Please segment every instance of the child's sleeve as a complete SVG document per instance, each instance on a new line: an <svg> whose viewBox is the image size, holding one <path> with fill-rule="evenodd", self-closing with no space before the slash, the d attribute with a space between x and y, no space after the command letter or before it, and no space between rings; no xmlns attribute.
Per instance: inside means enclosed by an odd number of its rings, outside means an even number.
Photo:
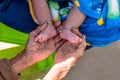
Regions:
<svg viewBox="0 0 120 80"><path fill-rule="evenodd" d="M101 2L102 4L101 0L74 0L74 3L78 8L81 12L87 16L99 19L100 17L101 10L102 6L101 8L102 5Z"/></svg>

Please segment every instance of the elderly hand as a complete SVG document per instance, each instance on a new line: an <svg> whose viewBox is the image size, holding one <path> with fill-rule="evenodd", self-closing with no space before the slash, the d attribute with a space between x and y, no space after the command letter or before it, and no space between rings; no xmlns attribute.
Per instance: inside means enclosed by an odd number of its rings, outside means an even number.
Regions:
<svg viewBox="0 0 120 80"><path fill-rule="evenodd" d="M82 42L76 43L71 43L67 41L65 41L63 45L57 50L57 53L55 57L55 65L57 63L64 62L73 57L75 58L75 60L79 59L79 56L80 58L83 54L86 47L86 43L85 36L82 35L78 30L74 28L74 29L71 30L78 36L82 38Z"/></svg>
<svg viewBox="0 0 120 80"><path fill-rule="evenodd" d="M60 69L58 75L59 76L55 76L53 77L57 79L54 80L62 80L67 74L71 68L78 60L83 54L85 49L85 43L83 40L81 43L77 44L72 44L68 42L65 42L59 49L55 58L55 66L59 65L59 68L58 66L57 70ZM84 37L81 39L84 40Z"/></svg>
<svg viewBox="0 0 120 80"><path fill-rule="evenodd" d="M43 30L46 28L47 24L42 25L44 26L39 27L35 30L31 32L26 46L25 48L25 52L29 55L30 55L34 62L35 60L35 62L38 61L43 60L44 59L51 55L61 44L60 40L61 40L58 36L54 38L52 38L44 42L40 43L41 42L36 42L35 39L38 34Z"/></svg>
<svg viewBox="0 0 120 80"><path fill-rule="evenodd" d="M59 36L57 36L54 38L52 38L44 42L40 43L35 41L35 37L39 34L39 32L45 29L47 25L48 24L46 24L42 25L41 27L39 27L35 30L31 32L27 43L25 48L22 52L12 59L10 61L11 64L14 71L14 72L19 73L26 68L36 63L37 62L42 60L46 58L50 55L61 45L63 41L62 42Z"/></svg>
<svg viewBox="0 0 120 80"><path fill-rule="evenodd" d="M75 33L80 37L81 37L82 41L78 43L73 43L67 42L69 41L64 42L64 44L59 48L55 57L55 63L54 61L55 65L59 64L58 65L62 64L60 65L64 67L60 68L61 69L61 73L59 70L60 74L59 72L59 78L58 76L56 80L60 80L64 77L65 77L68 72L70 69L78 60L83 54L86 47L86 45L85 36L80 36L82 35L75 29L73 29L74 34Z"/></svg>
<svg viewBox="0 0 120 80"><path fill-rule="evenodd" d="M78 43L73 43L67 42L69 41L64 42L64 44L59 48L55 57L55 64L63 62L64 63L70 60L70 58L72 62L71 67L73 63L74 64L83 54L86 46L85 38L83 35L82 40L82 42Z"/></svg>
<svg viewBox="0 0 120 80"><path fill-rule="evenodd" d="M53 66L46 76L42 79L45 80L62 80L66 75L70 69L78 60L83 54L86 47L86 44L85 37L81 35L77 29L73 29L73 32L79 36L80 38L81 36L82 41L78 43L71 43L67 41L64 41L64 43L57 51L57 53L55 57L55 61ZM62 30L62 29L63 28L59 29Z"/></svg>

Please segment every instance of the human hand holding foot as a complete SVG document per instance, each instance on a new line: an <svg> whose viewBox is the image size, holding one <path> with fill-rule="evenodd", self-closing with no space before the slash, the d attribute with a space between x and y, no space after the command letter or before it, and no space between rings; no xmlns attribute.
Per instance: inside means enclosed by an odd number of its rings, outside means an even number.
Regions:
<svg viewBox="0 0 120 80"><path fill-rule="evenodd" d="M36 28L36 30L31 32L30 35L30 37L26 46L25 51L29 54L35 59L36 57L37 61L38 61L42 60L46 58L50 55L55 51L56 51L56 50L60 45L61 47L62 42L60 41L62 40L56 32L56 36L53 37L43 42L36 42L35 39L38 35L40 33L47 27L47 23L46 23L40 27L39 26L37 30Z"/></svg>
<svg viewBox="0 0 120 80"><path fill-rule="evenodd" d="M47 21L49 22L45 22L47 23L47 27L42 31L41 31L37 37L36 36L35 41L39 42L43 42L55 36L56 34L57 33L55 28L51 20ZM40 27L40 26L39 25L39 27Z"/></svg>
<svg viewBox="0 0 120 80"><path fill-rule="evenodd" d="M83 54L86 47L86 45L85 36L83 36L79 33L80 32L75 29L73 29L73 31L77 36L81 37L81 42L77 43L71 43L68 41L64 41L63 45L57 50L57 54L56 54L55 58L54 62L55 61L53 66L52 68L48 73L43 79L44 80L62 80L64 78L71 68L78 60Z"/></svg>
<svg viewBox="0 0 120 80"><path fill-rule="evenodd" d="M20 53L22 54L18 54L15 58L11 59L11 63L13 68L16 73L18 73L25 69L26 68L36 63L37 62L47 58L49 56L55 51L56 51L56 50L60 45L61 47L62 41L61 43L61 38L58 36L57 36L53 38L51 38L44 42L36 42L35 39L36 37L39 33L40 32L46 28L47 24L42 25L41 27L39 27L35 30L31 32L27 43L25 49Z"/></svg>
<svg viewBox="0 0 120 80"><path fill-rule="evenodd" d="M81 42L81 38L76 35L76 34L72 32L72 29L64 28L63 27L63 31L60 33L60 37L66 40L67 40L72 43L77 43Z"/></svg>
<svg viewBox="0 0 120 80"><path fill-rule="evenodd" d="M72 43L77 43L81 42L81 37L80 37L73 32L72 29L74 28L70 27L66 27L64 24L67 22L65 20L64 23L63 21L61 25L60 23L60 27L57 29L59 29L58 32L60 33L60 37L63 39L67 40ZM79 31L79 29L77 28L75 29Z"/></svg>

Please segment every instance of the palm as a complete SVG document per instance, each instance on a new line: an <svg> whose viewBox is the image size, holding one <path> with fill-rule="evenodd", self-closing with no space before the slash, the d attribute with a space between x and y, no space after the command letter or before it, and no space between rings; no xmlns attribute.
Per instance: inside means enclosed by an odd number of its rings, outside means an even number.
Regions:
<svg viewBox="0 0 120 80"><path fill-rule="evenodd" d="M74 57L75 61L76 60L81 56L83 55L84 50L86 46L86 43L84 39L83 38L81 43L78 43L74 44L69 42L65 42L58 50L55 58L55 63L65 62L66 61L72 57Z"/></svg>
<svg viewBox="0 0 120 80"><path fill-rule="evenodd" d="M42 60L46 58L50 55L58 48L60 44L59 43L58 44L59 40L62 40L58 37L54 38L52 38L44 42L40 43L41 42L36 42L35 40L36 36L40 33L39 32L43 30L43 28L44 28L48 25L44 25L40 27L37 27L39 28L35 30L30 33L29 39L26 46L25 51L27 51L27 53L33 57L38 61Z"/></svg>
<svg viewBox="0 0 120 80"><path fill-rule="evenodd" d="M27 53L32 54L37 58L35 59L42 60L46 58L53 53L56 49L55 43L54 39L51 38L50 40L46 41L43 43L39 43L34 41L34 38L32 41L32 39L28 41L29 45L26 46L26 49Z"/></svg>

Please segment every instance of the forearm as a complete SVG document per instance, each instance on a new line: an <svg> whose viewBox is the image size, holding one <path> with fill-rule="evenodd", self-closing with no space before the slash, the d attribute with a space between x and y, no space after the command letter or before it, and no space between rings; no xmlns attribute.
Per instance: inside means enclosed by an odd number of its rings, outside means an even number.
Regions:
<svg viewBox="0 0 120 80"><path fill-rule="evenodd" d="M1 60L0 58L0 80L18 80L19 76L19 75L14 72L9 61L10 60L4 59Z"/></svg>
<svg viewBox="0 0 120 80"><path fill-rule="evenodd" d="M50 12L48 4L47 5L47 0L32 0L33 9L35 16L38 21L39 24L43 24L45 22L49 19L51 19L51 12Z"/></svg>
<svg viewBox="0 0 120 80"><path fill-rule="evenodd" d="M48 73L43 79L44 80L60 80L64 78L69 71L71 69L67 67L61 63L57 63L59 64L55 64Z"/></svg>
<svg viewBox="0 0 120 80"><path fill-rule="evenodd" d="M55 63L55 64L48 73L43 79L44 80L61 80L65 77L72 67L76 61L77 60L73 57L70 58L62 62L59 62Z"/></svg>
<svg viewBox="0 0 120 80"><path fill-rule="evenodd" d="M76 6L73 6L73 7L68 15L67 19L64 24L65 28L66 28L70 29L74 27L77 28L83 23L86 17Z"/></svg>
<svg viewBox="0 0 120 80"><path fill-rule="evenodd" d="M31 57L32 56L27 55L24 50L23 52L22 52L14 58L10 60L10 62L15 73L19 74L21 71L34 64L35 63Z"/></svg>

